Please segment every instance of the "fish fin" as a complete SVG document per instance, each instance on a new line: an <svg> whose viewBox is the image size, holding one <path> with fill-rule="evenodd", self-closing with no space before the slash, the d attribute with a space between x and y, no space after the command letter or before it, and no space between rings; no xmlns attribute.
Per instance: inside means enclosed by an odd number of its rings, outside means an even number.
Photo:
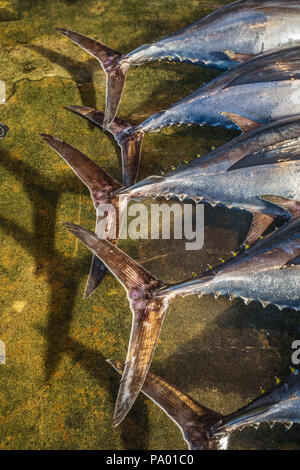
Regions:
<svg viewBox="0 0 300 470"><path fill-rule="evenodd" d="M72 233L97 256L98 256L126 289L133 317L133 322L125 366L118 395L114 417L114 426L118 425L129 411L144 383L156 347L162 324L168 305L168 294L157 297L154 292L165 285L158 280L138 263L107 240L101 240L92 232L76 225L67 223L65 227Z"/></svg>
<svg viewBox="0 0 300 470"><path fill-rule="evenodd" d="M2 124L0 124L0 141L5 137L9 129L6 125Z"/></svg>
<svg viewBox="0 0 300 470"><path fill-rule="evenodd" d="M246 62L254 57L253 55L243 54L236 53L233 51L227 50L222 51L230 58L230 60L242 63Z"/></svg>
<svg viewBox="0 0 300 470"><path fill-rule="evenodd" d="M246 132L257 128L262 126L262 124L254 121L248 118L246 118L237 114L225 112L223 112L219 113L223 115L226 117L236 124L243 132Z"/></svg>
<svg viewBox="0 0 300 470"><path fill-rule="evenodd" d="M41 134L42 138L65 160L75 173L89 189L92 195L95 191L101 190L112 191L120 188L122 186L115 179L102 169L94 162L81 152L60 139L51 135Z"/></svg>
<svg viewBox="0 0 300 470"><path fill-rule="evenodd" d="M212 438L211 427L223 420L223 416L210 409L203 406L192 398L164 380L160 377L149 372L142 388L142 392L157 404L180 428L190 448L198 447L207 448L212 444L207 441ZM107 362L122 375L125 364L121 361L107 360ZM200 442L196 443L193 439L193 431L197 427L198 433L194 435Z"/></svg>
<svg viewBox="0 0 300 470"><path fill-rule="evenodd" d="M244 244L249 245L251 245L257 241L260 237L267 229L274 220L275 219L274 217L267 214L259 213L253 213L253 217L251 225L247 236L244 242Z"/></svg>
<svg viewBox="0 0 300 470"><path fill-rule="evenodd" d="M42 134L43 139L65 160L75 173L89 189L93 200L97 199L97 194L102 194L102 197L114 207L115 213L111 210L107 215L107 220L108 228L107 233L114 228L115 232L109 240L113 242L117 242L119 233L119 201L118 197L111 197L112 193L122 186L117 181L81 152L68 144L57 138L49 135ZM90 296L101 282L107 270L105 266L98 258L93 258L87 283L84 294L84 298ZM97 230L97 226L102 228L104 224L96 223L96 231L98 235L103 237L102 231ZM97 210L100 211L101 204Z"/></svg>
<svg viewBox="0 0 300 470"><path fill-rule="evenodd" d="M296 218L300 216L300 203L294 200L289 199L280 197L278 196L270 196L265 195L260 197L262 198L260 199L266 200L273 204L277 205L281 207L291 214L293 218Z"/></svg>
<svg viewBox="0 0 300 470"><path fill-rule="evenodd" d="M106 75L106 107L103 125L104 129L108 128L116 115L123 92L128 66L126 63L121 61L122 54L109 48L103 44L93 39L70 30L58 28L57 30L64 35L83 48L87 52L96 58L100 63Z"/></svg>
<svg viewBox="0 0 300 470"><path fill-rule="evenodd" d="M138 175L141 153L141 149L143 134L141 133L131 133L131 131L134 127L132 124L119 118L115 118L111 123L108 129L106 129L114 138L120 147L121 148L123 181L126 187L135 183ZM104 115L103 112L95 110L94 109L82 106L68 106L67 109L83 117L92 122L101 129L104 129L103 124Z"/></svg>

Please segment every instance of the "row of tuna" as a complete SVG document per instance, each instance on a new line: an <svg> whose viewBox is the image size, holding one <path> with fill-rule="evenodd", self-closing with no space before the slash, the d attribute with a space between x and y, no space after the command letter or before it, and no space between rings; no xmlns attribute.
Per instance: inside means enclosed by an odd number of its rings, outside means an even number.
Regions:
<svg viewBox="0 0 300 470"><path fill-rule="evenodd" d="M207 449L226 448L229 435L235 430L253 424L283 422L289 427L293 422L300 422L300 377L294 374L286 381L229 416L224 416L203 406L160 378L148 373L165 316L171 301L178 296L211 294L242 298L246 304L252 300L260 301L264 308L268 304L300 310L300 12L300 0L242 0L226 6L180 31L154 43L141 46L129 54L122 55L97 41L72 31L63 29L58 30L98 59L106 74L107 84L105 113L81 106L69 106L70 110L82 116L113 135L121 149L123 182L119 182L78 150L54 136L43 135L44 140L63 158L88 188L96 211L96 233L70 223L64 225L94 254L85 293L86 297L93 293L109 269L125 288L133 316L131 333L126 362L108 361L122 376L114 417L114 426L123 420L141 391L158 404L178 425L191 449ZM218 204L250 212L253 218L243 249L232 259L189 280L170 285L158 279L117 247L118 235L106 240L100 213L102 204L111 203L123 220L125 200L149 198L188 198L196 202L204 201L214 206ZM181 61L226 70L220 76L162 112L154 114L140 124L134 125L115 117L122 95L128 66L156 60ZM165 127L190 124L218 126L241 129L240 135L221 147L163 176L151 176L137 183L142 143L145 134L158 131ZM283 222L280 228L262 238L263 234L275 220ZM0 139L7 133L7 127L1 126ZM107 226L112 222L108 217Z"/></svg>

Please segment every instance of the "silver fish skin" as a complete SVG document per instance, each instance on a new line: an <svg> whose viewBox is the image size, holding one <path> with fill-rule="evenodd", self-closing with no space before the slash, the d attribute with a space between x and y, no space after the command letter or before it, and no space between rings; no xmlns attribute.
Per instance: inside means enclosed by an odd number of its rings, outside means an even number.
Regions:
<svg viewBox="0 0 300 470"><path fill-rule="evenodd" d="M5 137L9 129L6 125L2 124L0 124L0 141Z"/></svg>
<svg viewBox="0 0 300 470"><path fill-rule="evenodd" d="M225 113L230 113L242 116L260 124L264 124L291 116L300 114L300 46L263 54L226 72L191 94L174 104L166 110L152 115L142 123L128 130L128 134L156 132L165 127L186 124L208 124L214 126L222 126L228 128L240 128L237 124L228 119Z"/></svg>
<svg viewBox="0 0 300 470"><path fill-rule="evenodd" d="M294 423L300 423L300 375L292 375L284 382L268 392L262 395L252 402L234 413L226 417L221 425L219 425L219 431L232 432L237 429L240 429L250 425L258 425L264 422L268 422L272 427L274 423L279 422L284 423L288 429Z"/></svg>
<svg viewBox="0 0 300 470"><path fill-rule="evenodd" d="M284 216L284 212L279 208L262 199L262 195L276 194L284 198L300 200L299 180L300 176L300 116L275 122L243 134L225 145L163 176L157 176L149 177L130 187L120 191L130 198L155 197L162 197L169 198L175 196L181 199L191 198L197 202L206 201L214 205L220 203L228 207L248 210L253 214L258 212L275 216Z"/></svg>
<svg viewBox="0 0 300 470"><path fill-rule="evenodd" d="M227 69L238 63L246 61L255 55L272 50L293 46L300 43L300 32L298 27L300 20L300 9L298 1L288 0L241 0L225 6L179 31L154 43L142 45L128 54L123 54L109 48L96 40L70 30L59 28L58 31L69 38L99 60L107 78L106 95L106 108L104 122L104 128L108 128L116 115L123 91L127 70L132 65L139 65L149 61L165 60L176 62L189 62L214 68Z"/></svg>
<svg viewBox="0 0 300 470"><path fill-rule="evenodd" d="M248 426L256 427L265 422L269 423L272 428L275 423L283 423L288 429L295 423L300 423L300 375L291 375L282 383L255 399L249 404L229 415L225 416L204 406L160 377L149 372L146 378L141 391L162 409L177 425L181 431L184 439L191 450L210 450L221 449L226 450L232 433L236 430L240 430ZM115 360L106 360L121 375L124 369L124 362Z"/></svg>
<svg viewBox="0 0 300 470"><path fill-rule="evenodd" d="M236 258L220 266L203 276L162 289L161 295L165 295L168 291L172 296L196 294L205 294L226 295L232 298L237 297L241 298L247 303L252 300L259 300L263 306L270 304L276 305L280 310L286 307L296 310L300 310L300 220L298 216L262 240L258 242L247 251Z"/></svg>
<svg viewBox="0 0 300 470"><path fill-rule="evenodd" d="M299 29L300 15L300 7L299 2L286 0L282 1L266 0L262 1L242 0L225 6L175 33L151 44L142 45L128 54L121 57L119 63L126 63L130 65L139 65L145 62L159 60L179 61L190 62L215 68L226 69L231 67L237 63L243 61L243 56L252 56L277 49L294 46L300 43L300 33Z"/></svg>
<svg viewBox="0 0 300 470"><path fill-rule="evenodd" d="M120 147L122 154L123 180L125 185L133 184L136 180L138 174L142 141L146 133L158 132L165 127L196 124L201 125L207 124L213 126L246 130L272 122L300 114L300 46L263 54L247 62L229 70L196 91L174 104L169 108L153 115L140 124L135 125L115 119L108 129ZM103 129L103 113L85 107L71 106L70 110L84 117Z"/></svg>

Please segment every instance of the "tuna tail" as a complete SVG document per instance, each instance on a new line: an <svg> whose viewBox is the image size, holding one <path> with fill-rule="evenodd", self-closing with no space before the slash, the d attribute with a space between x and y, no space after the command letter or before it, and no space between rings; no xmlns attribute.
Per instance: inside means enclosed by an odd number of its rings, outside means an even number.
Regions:
<svg viewBox="0 0 300 470"><path fill-rule="evenodd" d="M158 298L156 294L157 289L164 285L139 264L118 248L106 240L101 240L93 233L83 228L73 224L66 224L67 229L72 233L97 256L100 258L126 289L133 317L131 333L125 366L117 399L114 417L114 426L118 425L129 411L142 387L151 363L170 298L167 294Z"/></svg>
<svg viewBox="0 0 300 470"><path fill-rule="evenodd" d="M113 243L117 243L120 228L119 226L120 216L119 212L120 210L119 197L113 193L122 187L117 181L81 152L59 139L50 135L42 134L43 139L63 158L81 180L88 188L95 205L97 213L96 228L96 232L99 236L103 236L103 225L102 220L103 216L98 213L101 208L101 203L110 203L115 209L115 214L108 212L107 227L109 232L112 223L116 223L115 237L109 238ZM85 298L91 295L100 283L107 271L105 265L94 255L92 262L89 275L84 294ZM110 216L115 218L110 220Z"/></svg>
<svg viewBox="0 0 300 470"><path fill-rule="evenodd" d="M181 430L184 438L188 444L190 449L198 450L211 449L215 449L218 443L215 438L213 428L223 420L223 416L203 406L193 399L159 377L149 372L142 388L142 392L157 404L178 426ZM120 361L108 360L106 361L122 375L124 368L124 363Z"/></svg>
<svg viewBox="0 0 300 470"><path fill-rule="evenodd" d="M70 30L58 28L57 30L64 35L83 48L87 52L96 58L100 63L106 75L106 105L105 116L103 124L104 129L108 128L116 115L123 92L127 70L130 65L126 62L121 62L122 54L111 49L99 42L93 39Z"/></svg>
<svg viewBox="0 0 300 470"><path fill-rule="evenodd" d="M141 155L141 150L143 135L141 132L134 132L135 127L130 123L119 118L115 118L107 130L113 137L121 149L122 171L123 182L125 186L129 186L135 183L138 175ZM101 129L104 129L103 125L104 113L84 106L68 106L67 109L85 118L93 123Z"/></svg>
<svg viewBox="0 0 300 470"><path fill-rule="evenodd" d="M6 125L2 124L0 124L0 141L5 137L9 129Z"/></svg>

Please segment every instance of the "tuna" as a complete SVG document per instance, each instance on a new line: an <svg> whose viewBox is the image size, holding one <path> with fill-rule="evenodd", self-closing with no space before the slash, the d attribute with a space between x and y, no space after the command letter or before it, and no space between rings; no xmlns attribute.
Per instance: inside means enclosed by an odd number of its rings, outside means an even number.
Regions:
<svg viewBox="0 0 300 470"><path fill-rule="evenodd" d="M122 54L109 48L96 40L66 29L57 30L69 38L98 60L106 74L106 113L103 127L108 127L116 115L123 91L127 70L132 65L140 65L146 62L165 60L173 62L188 62L199 65L222 69L227 69L260 53L300 44L300 6L298 1L286 0L242 0L223 7L210 15L171 35L153 43L143 45L128 54Z"/></svg>
<svg viewBox="0 0 300 470"><path fill-rule="evenodd" d="M267 422L271 428L277 423L283 423L289 430L293 423L300 423L300 376L296 374L289 376L285 382L277 384L273 389L263 394L242 408L229 415L225 416L204 406L161 378L149 372L142 388L142 392L159 406L179 427L190 450L226 450L232 433L237 429L241 430L248 426L258 427L262 423ZM124 364L120 361L108 360L107 362L121 374L124 369Z"/></svg>
<svg viewBox="0 0 300 470"><path fill-rule="evenodd" d="M277 217L290 217L288 213L281 208L259 197L265 194L273 194L290 199L300 200L299 178L300 174L300 116L273 123L250 131L236 138L219 148L163 176L152 176L130 187L124 187L78 150L57 138L44 135L45 141L58 152L88 187L97 213L96 230L97 236L103 239L101 211L103 203L115 206L117 219L107 217L107 228L116 220L117 224L121 220L119 212L124 206L124 200L149 197L163 197L167 199L175 196L181 200L189 198L196 202L205 201L213 205L222 204L228 207L250 211L254 217L245 244L253 244ZM99 284L106 270L97 257L94 257L84 296L90 295ZM118 224L115 237L109 241L117 242L120 227Z"/></svg>
<svg viewBox="0 0 300 470"><path fill-rule="evenodd" d="M231 300L236 297L243 299L246 304L253 300L260 301L263 307L272 304L281 309L286 307L300 311L300 203L274 196L264 196L264 199L281 206L292 214L292 219L287 223L233 259L194 278L169 286L154 276L126 254L107 240L100 240L95 233L73 224L66 224L67 228L104 263L123 285L127 293L133 317L132 328L125 366L118 395L114 417L114 425L118 425L129 411L143 385L151 363L165 315L171 300L178 296L212 294L216 297L226 294Z"/></svg>

